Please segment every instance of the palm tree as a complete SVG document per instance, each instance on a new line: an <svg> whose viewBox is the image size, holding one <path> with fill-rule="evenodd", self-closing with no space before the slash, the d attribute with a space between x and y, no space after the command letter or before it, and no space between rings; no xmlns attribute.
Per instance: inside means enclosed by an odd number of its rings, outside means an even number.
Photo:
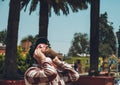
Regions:
<svg viewBox="0 0 120 85"><path fill-rule="evenodd" d="M32 0L30 9L30 13L36 10L37 5L38 3L40 7L39 10L39 36L44 37L46 37L47 39L48 33L48 27L49 19L49 15L51 15L51 9L53 8L54 11L56 15L60 15L60 10L62 11L64 15L68 15L69 13L69 7L71 8L73 12L78 12L79 8L80 10L85 9L87 9L87 4L88 0L82 0L84 1L78 0L46 0L48 1L44 0ZM29 1L27 3L23 5L24 8L24 5L27 5Z"/></svg>
<svg viewBox="0 0 120 85"><path fill-rule="evenodd" d="M99 13L100 7L99 9L100 5L100 0L91 0L91 18L90 16L91 20L90 33L90 68L91 70L98 71L98 54L99 40Z"/></svg>
<svg viewBox="0 0 120 85"><path fill-rule="evenodd" d="M8 79L16 79L18 78L17 67L17 49L18 33L19 25L20 15L20 11L21 3L25 2L26 1L28 0L10 0L9 14L8 21L7 31L6 44L6 51L5 60L5 64L3 74L3 78Z"/></svg>
<svg viewBox="0 0 120 85"><path fill-rule="evenodd" d="M19 20L20 14L20 0L10 0L9 14L8 23L7 32L6 45L6 49L5 64L3 77L9 79L16 79L17 77L17 65L16 61L17 55L16 56L17 47L18 33Z"/></svg>

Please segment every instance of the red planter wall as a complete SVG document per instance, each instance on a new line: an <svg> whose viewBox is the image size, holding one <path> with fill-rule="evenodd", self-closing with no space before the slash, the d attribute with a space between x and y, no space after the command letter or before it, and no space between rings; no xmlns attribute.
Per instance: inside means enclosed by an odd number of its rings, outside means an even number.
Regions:
<svg viewBox="0 0 120 85"><path fill-rule="evenodd" d="M92 77L90 76L81 76L78 81L74 82L73 85L114 85L114 78L113 77L109 77L105 76L107 77L103 76Z"/></svg>
<svg viewBox="0 0 120 85"><path fill-rule="evenodd" d="M25 84L24 80L0 80L0 85L25 85Z"/></svg>
<svg viewBox="0 0 120 85"><path fill-rule="evenodd" d="M80 76L79 80L75 82L72 83L72 85L114 85L114 78L112 77L98 76L98 77L84 76ZM0 85L25 85L25 84L24 80L0 80Z"/></svg>

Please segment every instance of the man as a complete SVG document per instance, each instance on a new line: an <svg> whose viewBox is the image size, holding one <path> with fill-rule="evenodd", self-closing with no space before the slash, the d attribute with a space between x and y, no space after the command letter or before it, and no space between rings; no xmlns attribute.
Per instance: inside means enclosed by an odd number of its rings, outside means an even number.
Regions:
<svg viewBox="0 0 120 85"><path fill-rule="evenodd" d="M70 82L72 82L78 80L79 76L79 74L68 64L64 62L59 60L54 51L48 47L48 43L47 39L42 37L38 39L33 47L33 48L30 49L30 53L31 57L35 59L37 61L37 65L35 66L30 67L25 73L24 77L26 85L65 85ZM52 55L52 57L48 57L47 55Z"/></svg>

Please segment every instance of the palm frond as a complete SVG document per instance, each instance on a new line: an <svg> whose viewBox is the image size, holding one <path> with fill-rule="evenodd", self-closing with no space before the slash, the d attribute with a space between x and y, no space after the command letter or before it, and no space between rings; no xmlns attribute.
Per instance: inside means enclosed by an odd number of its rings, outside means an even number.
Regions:
<svg viewBox="0 0 120 85"><path fill-rule="evenodd" d="M32 0L30 8L30 13L28 14L31 14L31 12L35 11L37 7L37 5L39 2L39 0Z"/></svg>
<svg viewBox="0 0 120 85"><path fill-rule="evenodd" d="M78 10L83 10L88 8L88 6L89 0L67 0L68 3L73 12L78 12Z"/></svg>
<svg viewBox="0 0 120 85"><path fill-rule="evenodd" d="M25 7L24 11L26 11L28 4L30 0L21 0L21 10Z"/></svg>

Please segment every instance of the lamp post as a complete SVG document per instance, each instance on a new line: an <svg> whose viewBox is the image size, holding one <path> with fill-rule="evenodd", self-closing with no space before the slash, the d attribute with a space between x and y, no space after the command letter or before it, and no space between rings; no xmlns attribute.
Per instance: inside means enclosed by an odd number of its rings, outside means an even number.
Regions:
<svg viewBox="0 0 120 85"><path fill-rule="evenodd" d="M120 58L120 25L119 27L119 31L117 32L116 33L118 41L118 58Z"/></svg>

